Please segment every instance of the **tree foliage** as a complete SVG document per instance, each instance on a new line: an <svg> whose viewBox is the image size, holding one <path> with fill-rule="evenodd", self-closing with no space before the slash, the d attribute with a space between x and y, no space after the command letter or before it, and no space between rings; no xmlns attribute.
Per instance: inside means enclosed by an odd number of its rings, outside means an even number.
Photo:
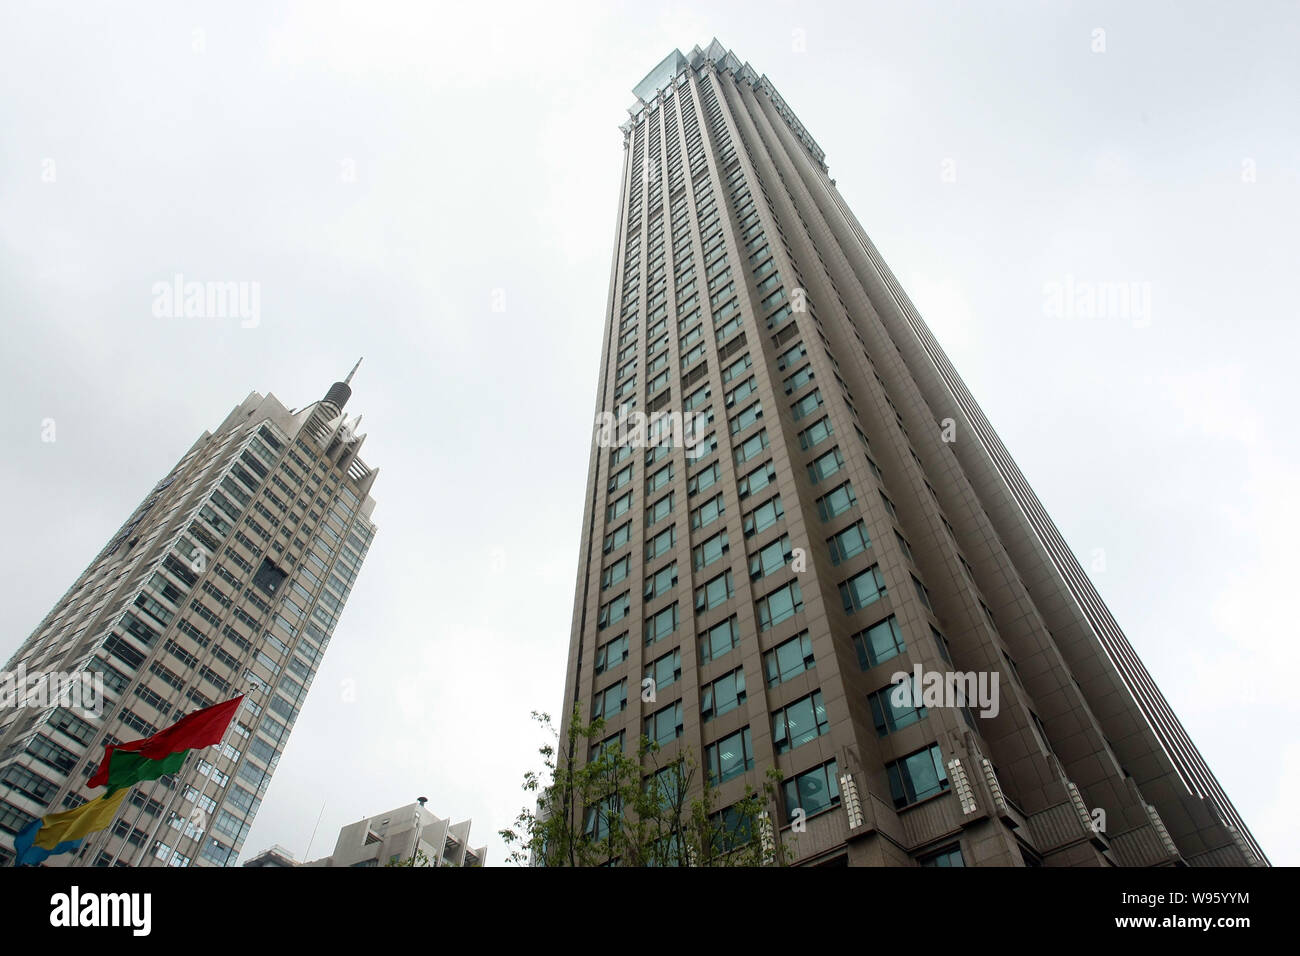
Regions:
<svg viewBox="0 0 1300 956"><path fill-rule="evenodd" d="M522 809L513 827L500 831L513 863L549 866L752 866L782 864L783 854L766 811L780 779L779 771L771 770L761 792L747 786L744 798L721 811L716 805L717 790L689 748L665 758L659 746L642 735L633 761L620 746L591 747L602 738L606 722L599 718L585 725L576 706L560 753L559 736L548 714L533 712L532 717L551 737L539 750L545 770L525 772L523 790L535 799L535 807ZM586 747L591 758L579 767L573 757Z"/></svg>

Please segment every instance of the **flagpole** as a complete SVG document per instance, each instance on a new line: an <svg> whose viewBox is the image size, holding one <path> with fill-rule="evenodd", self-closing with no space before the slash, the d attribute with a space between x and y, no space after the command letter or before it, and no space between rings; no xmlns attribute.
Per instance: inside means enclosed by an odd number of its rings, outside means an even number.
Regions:
<svg viewBox="0 0 1300 956"><path fill-rule="evenodd" d="M310 849L313 844L326 803L324 800L322 806L308 843L303 862L306 863L310 855Z"/></svg>
<svg viewBox="0 0 1300 956"><path fill-rule="evenodd" d="M207 797L207 787L209 782L215 782L209 774L199 790L195 803L196 809L200 809L205 821L205 825L198 838L199 848L197 852L201 855L204 842L215 820L216 813L209 815L207 811L202 808L202 800ZM227 737L237 722L236 718L244 706L242 702L240 707L232 717L223 736L222 741L217 745L223 752L227 742ZM212 767L213 774L219 772L214 761ZM222 801L214 798L214 806L219 806ZM227 785L230 781L232 775L227 775ZM243 695L247 700L247 690ZM244 753L241 749L241 758ZM195 862L191 859L191 865Z"/></svg>
<svg viewBox="0 0 1300 956"><path fill-rule="evenodd" d="M120 805L119 808L114 814L113 818L101 832L102 836L96 835L95 844L102 844L103 841L111 838L113 828L118 816L122 812ZM103 799L107 797L109 792L106 787L105 792L94 799ZM109 865L110 867L116 864L118 854L115 854ZM130 799L130 786L128 792L123 799L124 804ZM123 836L121 844L126 845L127 841Z"/></svg>
<svg viewBox="0 0 1300 956"><path fill-rule="evenodd" d="M159 828L167 821L166 816L171 806L171 802L175 800L174 794L160 816L159 821L140 848L139 855L133 863L129 864L134 867L140 866L146 852L152 852L152 843L157 841ZM186 771L186 766L194 753L190 753L185 758L177 772L172 776L177 779L176 791L181 792L182 784L178 781ZM115 853L109 865L114 866L129 842L124 838L121 845ZM139 811L142 815L144 811L142 807ZM146 794L145 799L150 799Z"/></svg>
<svg viewBox="0 0 1300 956"><path fill-rule="evenodd" d="M276 738L275 745L276 754L272 761L278 762L282 754L282 750L285 740L291 729L289 725L296 722L297 713L294 718L285 722L282 726L283 728ZM267 776L274 773L274 767L270 769L264 769L257 787L257 791L254 795L260 812L262 796L262 788L265 784ZM310 687L309 682L294 699L293 703L299 714ZM266 689L266 694L268 701L274 694L274 688L268 685ZM324 802L320 813L323 817ZM315 829L314 827L312 839L314 841ZM310 842L307 850L310 851ZM319 825L319 815L317 825Z"/></svg>

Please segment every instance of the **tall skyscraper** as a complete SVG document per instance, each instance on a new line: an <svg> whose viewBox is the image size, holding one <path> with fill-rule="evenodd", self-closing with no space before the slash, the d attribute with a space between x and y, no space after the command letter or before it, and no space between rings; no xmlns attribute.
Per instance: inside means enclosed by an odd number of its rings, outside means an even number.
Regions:
<svg viewBox="0 0 1300 956"><path fill-rule="evenodd" d="M816 141L767 79L717 43L670 55L639 84L624 132L625 158L597 410L606 417L593 443L564 704L606 718L608 739L632 754L642 733L672 752L689 746L717 786L720 808L732 804L773 765L785 776L771 811L790 860L817 865L1237 865L1268 861L928 328L837 191Z"/></svg>
<svg viewBox="0 0 1300 956"><path fill-rule="evenodd" d="M13 837L30 820L104 793L84 788L108 745L149 736L187 713L243 693L247 695L222 745L191 754L178 774L134 787L111 827L87 838L78 852L49 858L48 865L233 866L375 533L370 492L377 473L357 456L365 440L342 411L351 395L350 375L300 411L287 409L272 395L250 394L213 433L205 433L153 490L13 656L5 670L26 677L14 705L0 711L0 863L12 860Z"/></svg>

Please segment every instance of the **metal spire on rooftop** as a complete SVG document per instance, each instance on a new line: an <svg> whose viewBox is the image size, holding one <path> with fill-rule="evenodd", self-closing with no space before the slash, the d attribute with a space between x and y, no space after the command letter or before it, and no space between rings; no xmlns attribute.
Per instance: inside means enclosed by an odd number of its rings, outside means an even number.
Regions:
<svg viewBox="0 0 1300 956"><path fill-rule="evenodd" d="M327 392L323 400L325 402L331 403L339 410L343 409L351 395L350 382L363 359L359 358L357 362L344 380L333 384Z"/></svg>

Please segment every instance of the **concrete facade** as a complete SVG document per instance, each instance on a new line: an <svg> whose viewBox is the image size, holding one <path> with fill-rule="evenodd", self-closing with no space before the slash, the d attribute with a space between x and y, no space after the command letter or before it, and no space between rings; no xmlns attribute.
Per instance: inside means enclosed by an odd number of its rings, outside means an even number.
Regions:
<svg viewBox="0 0 1300 956"><path fill-rule="evenodd" d="M727 807L776 766L786 781L769 809L790 859L809 865L1265 865L1263 854L950 363L836 189L820 147L768 80L717 42L667 57L640 85L624 131L625 156L596 411L619 421L673 412L704 422L701 432L665 450L650 442L593 440L564 703L607 718L606 733L632 755L643 732L660 742L667 757L684 747L717 770L719 807ZM881 696L919 665L923 674L997 681L996 705L898 707ZM647 678L656 683L653 703L638 693Z"/></svg>
<svg viewBox="0 0 1300 956"><path fill-rule="evenodd" d="M276 844L251 858L242 864L244 867L261 868L290 868L302 865L288 849Z"/></svg>
<svg viewBox="0 0 1300 956"><path fill-rule="evenodd" d="M486 859L486 848L469 846L470 819L454 824L450 818L440 818L426 809L422 802L416 802L342 827L333 852L330 856L302 865L314 867L368 867L397 865L411 860L417 850L435 867L482 867Z"/></svg>
<svg viewBox="0 0 1300 956"><path fill-rule="evenodd" d="M0 710L0 864L12 859L13 835L34 818L75 806L104 792L84 787L108 744L147 737L193 711L244 693L245 699L221 745L190 753L180 772L133 788L112 826L86 838L78 852L51 857L45 865L222 866L234 865L375 533L370 492L377 473L357 456L364 442L342 410L352 392L346 381L333 384L324 399L299 410L286 409L273 395L250 394L214 432L204 434L153 490L6 665L6 672L82 674L103 681L102 706L88 709L46 701Z"/></svg>

